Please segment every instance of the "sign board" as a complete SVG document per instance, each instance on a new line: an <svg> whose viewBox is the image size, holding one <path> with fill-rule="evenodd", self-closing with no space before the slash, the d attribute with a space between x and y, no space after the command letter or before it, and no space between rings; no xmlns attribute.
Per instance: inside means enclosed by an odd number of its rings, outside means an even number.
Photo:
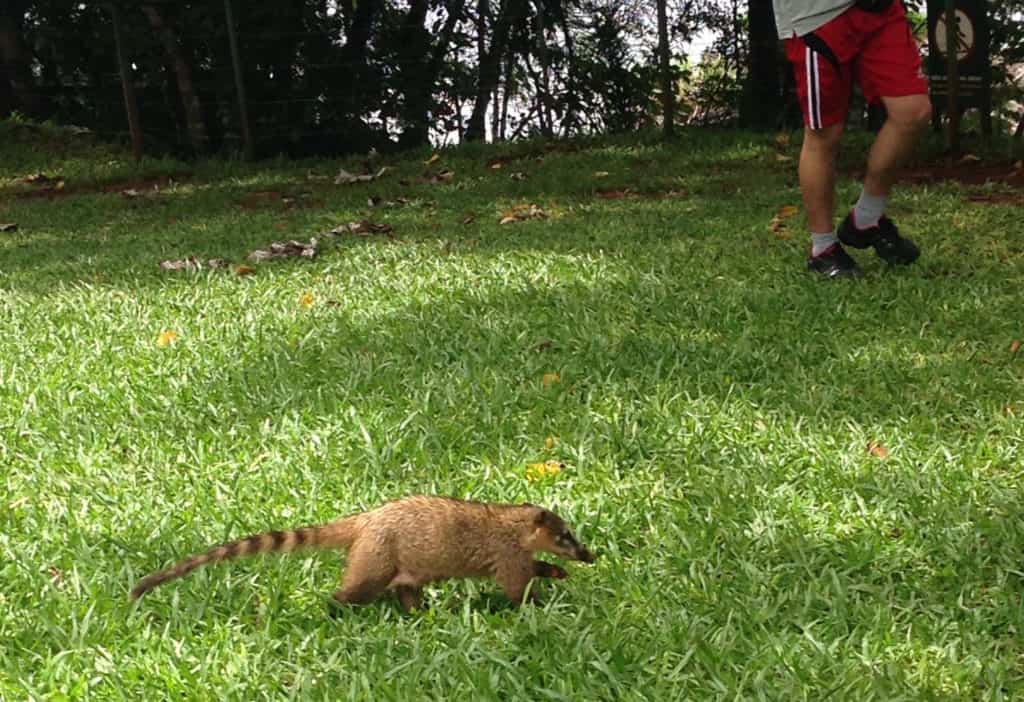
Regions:
<svg viewBox="0 0 1024 702"><path fill-rule="evenodd" d="M951 43L955 46L958 58L961 104L965 107L976 107L984 109L989 108L991 77L987 0L955 0L957 26L953 32L946 26L946 0L928 0L927 6L929 34L929 51L927 70L933 99L945 97L948 93L948 53Z"/></svg>

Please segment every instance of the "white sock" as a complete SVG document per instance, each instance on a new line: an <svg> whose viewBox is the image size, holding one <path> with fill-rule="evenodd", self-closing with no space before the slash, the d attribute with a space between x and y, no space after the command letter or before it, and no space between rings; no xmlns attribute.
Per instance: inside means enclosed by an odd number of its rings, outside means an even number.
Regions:
<svg viewBox="0 0 1024 702"><path fill-rule="evenodd" d="M838 239L835 231L823 233L811 233L812 245L812 257L816 257L826 252L834 245L838 243Z"/></svg>
<svg viewBox="0 0 1024 702"><path fill-rule="evenodd" d="M854 225L859 229L869 229L878 225L880 219L884 213L888 200L888 196L879 196L871 195L862 189L862 193L853 211L853 215Z"/></svg>

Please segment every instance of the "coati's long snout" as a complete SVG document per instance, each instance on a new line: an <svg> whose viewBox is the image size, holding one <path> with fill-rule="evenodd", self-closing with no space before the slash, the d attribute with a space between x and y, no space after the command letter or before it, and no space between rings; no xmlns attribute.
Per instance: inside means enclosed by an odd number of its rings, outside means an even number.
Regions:
<svg viewBox="0 0 1024 702"><path fill-rule="evenodd" d="M539 550L545 551L566 559L588 563L595 563L596 557L588 548L581 544L562 519L552 512L541 508L537 508L538 513L535 519L536 530L535 535L535 547Z"/></svg>

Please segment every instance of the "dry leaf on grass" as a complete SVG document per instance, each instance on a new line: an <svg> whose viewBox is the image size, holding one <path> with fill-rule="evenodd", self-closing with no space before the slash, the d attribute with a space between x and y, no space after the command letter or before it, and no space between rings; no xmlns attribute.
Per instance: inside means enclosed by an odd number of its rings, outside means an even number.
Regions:
<svg viewBox="0 0 1024 702"><path fill-rule="evenodd" d="M429 181L432 183L443 183L451 181L455 177L455 172L449 169L444 169L429 176Z"/></svg>
<svg viewBox="0 0 1024 702"><path fill-rule="evenodd" d="M128 199L132 199L138 197L143 194L139 190L131 188L121 190L121 195Z"/></svg>
<svg viewBox="0 0 1024 702"><path fill-rule="evenodd" d="M889 451L884 445L874 442L868 442L867 449L870 454L881 459L886 459L890 456Z"/></svg>
<svg viewBox="0 0 1024 702"><path fill-rule="evenodd" d="M558 438L554 436L547 436L544 442L544 448L549 451L553 449L557 442Z"/></svg>
<svg viewBox="0 0 1024 702"><path fill-rule="evenodd" d="M315 303L315 299L313 294L309 293L304 293L300 298L299 302L300 306L308 309L313 307Z"/></svg>
<svg viewBox="0 0 1024 702"><path fill-rule="evenodd" d="M156 343L157 347L165 347L174 344L178 338L178 334L172 330L162 330L157 338Z"/></svg>
<svg viewBox="0 0 1024 702"><path fill-rule="evenodd" d="M510 175L510 179L514 181L525 181L529 177L525 173L521 172L515 172Z"/></svg>
<svg viewBox="0 0 1024 702"><path fill-rule="evenodd" d="M554 385L558 384L562 381L558 373L544 373L542 380L544 387L550 387Z"/></svg>
<svg viewBox="0 0 1024 702"><path fill-rule="evenodd" d="M394 200L384 200L378 196L371 196L367 202L368 206L374 208L398 208L410 204L410 200L406 198L400 197Z"/></svg>
<svg viewBox="0 0 1024 702"><path fill-rule="evenodd" d="M229 267L230 263L223 259L210 259L205 261L201 260L194 256L191 256L183 259L173 260L166 260L159 263L159 267L165 271L180 271L184 270L191 271L200 270L204 268L216 269Z"/></svg>
<svg viewBox="0 0 1024 702"><path fill-rule="evenodd" d="M975 163L980 162L983 160L976 155L968 153L963 156L960 160L960 163Z"/></svg>
<svg viewBox="0 0 1024 702"><path fill-rule="evenodd" d="M615 200L636 197L637 195L632 189L627 188L625 189L602 190L597 192L598 198L609 200Z"/></svg>
<svg viewBox="0 0 1024 702"><path fill-rule="evenodd" d="M391 225L374 223L367 220L363 220L338 226L330 231L329 234L337 236L338 235L350 234L358 236L368 236L374 234L392 234L394 230Z"/></svg>
<svg viewBox="0 0 1024 702"><path fill-rule="evenodd" d="M424 165L429 166L437 162L440 158L440 154L434 153L428 160L424 161Z"/></svg>
<svg viewBox="0 0 1024 702"><path fill-rule="evenodd" d="M509 210L506 210L500 213L501 218L499 224L504 225L534 219L546 219L550 216L543 209L534 204L524 205L518 205Z"/></svg>
<svg viewBox="0 0 1024 702"><path fill-rule="evenodd" d="M1012 355L1016 355L1021 349L1023 343L1019 340L1015 340L1011 343L1009 351Z"/></svg>
<svg viewBox="0 0 1024 702"><path fill-rule="evenodd" d="M789 133L781 132L776 134L774 141L777 148L781 149L785 149L789 147L791 143L791 137Z"/></svg>
<svg viewBox="0 0 1024 702"><path fill-rule="evenodd" d="M471 214L467 214L461 222L463 225L467 225L471 224L475 222L475 216Z"/></svg>
<svg viewBox="0 0 1024 702"><path fill-rule="evenodd" d="M381 178L387 171L387 167L383 167L374 174L365 174L359 175L353 174L342 168L339 172L334 181L335 185L342 185L360 182L369 182Z"/></svg>
<svg viewBox="0 0 1024 702"><path fill-rule="evenodd" d="M235 267L234 274L239 277L252 275L256 272L254 268L244 264L242 264Z"/></svg>
<svg viewBox="0 0 1024 702"><path fill-rule="evenodd" d="M267 249L256 250L247 255L248 260L256 262L295 257L306 258L310 259L315 258L318 252L318 240L313 238L307 243L291 240L284 242L272 242Z"/></svg>
<svg viewBox="0 0 1024 702"><path fill-rule="evenodd" d="M599 178L604 178L610 176L610 172L606 171L597 171L594 173L594 177Z"/></svg>
<svg viewBox="0 0 1024 702"><path fill-rule="evenodd" d="M563 463L553 460L547 460L549 461L527 464L526 475L527 480L534 482L539 481L545 478L556 476L561 473L565 466Z"/></svg>
<svg viewBox="0 0 1024 702"><path fill-rule="evenodd" d="M13 232L17 231L18 227L17 223L0 223L0 232L4 233Z"/></svg>
<svg viewBox="0 0 1024 702"><path fill-rule="evenodd" d="M794 160L793 157L783 154L775 154L775 158L777 162L784 163L792 162Z"/></svg>
<svg viewBox="0 0 1024 702"><path fill-rule="evenodd" d="M786 240L790 238L791 234L787 231L785 221L794 216L799 212L799 208L791 205L781 207L779 211L770 221L768 227L770 232L780 239Z"/></svg>

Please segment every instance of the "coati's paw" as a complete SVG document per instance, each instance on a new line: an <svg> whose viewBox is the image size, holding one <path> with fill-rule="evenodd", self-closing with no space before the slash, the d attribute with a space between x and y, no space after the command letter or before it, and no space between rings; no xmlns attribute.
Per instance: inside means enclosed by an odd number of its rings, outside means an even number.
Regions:
<svg viewBox="0 0 1024 702"><path fill-rule="evenodd" d="M565 579L569 577L569 573L559 566L541 561L535 561L535 577L558 579Z"/></svg>

